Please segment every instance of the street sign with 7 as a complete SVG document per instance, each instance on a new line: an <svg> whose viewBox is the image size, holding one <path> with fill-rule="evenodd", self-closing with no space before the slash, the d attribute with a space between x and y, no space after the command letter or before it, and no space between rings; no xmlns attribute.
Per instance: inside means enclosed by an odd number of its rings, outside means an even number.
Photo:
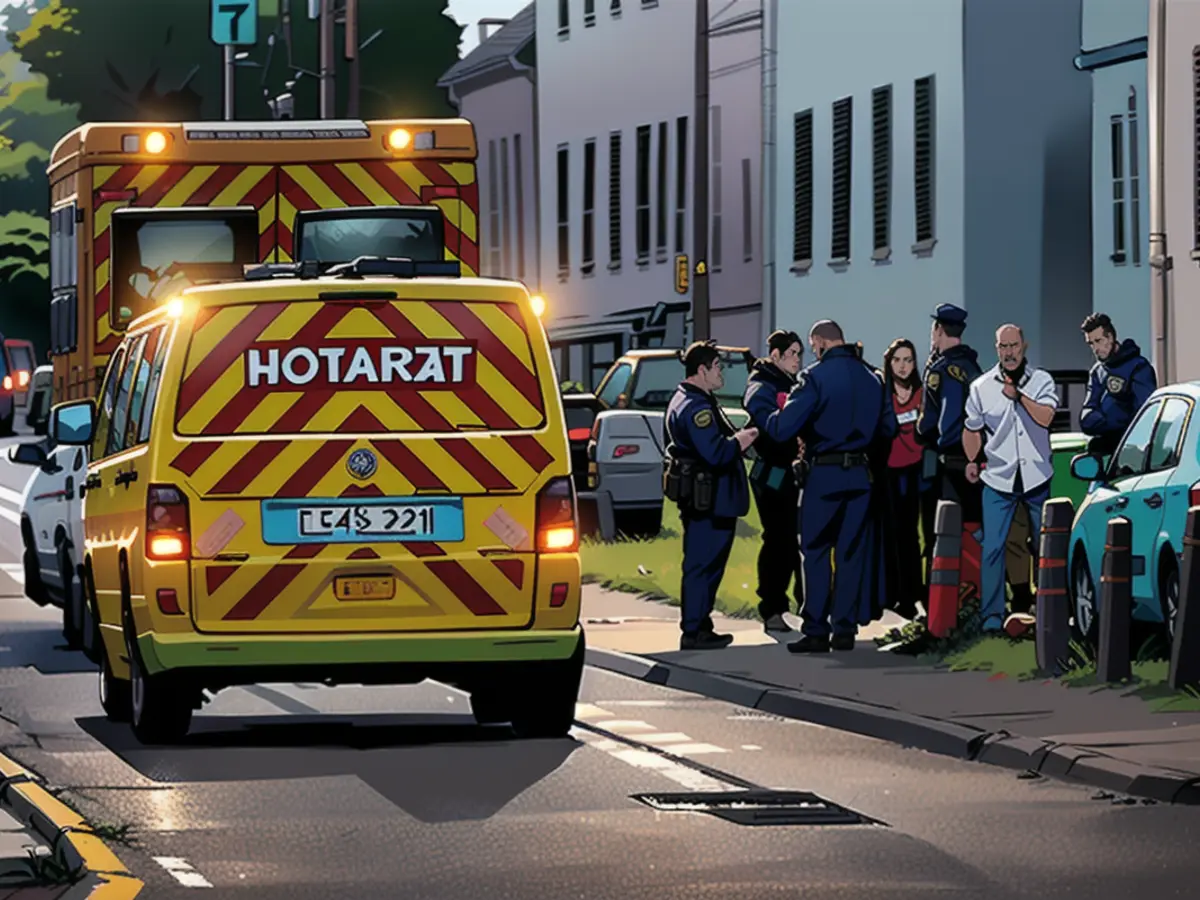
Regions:
<svg viewBox="0 0 1200 900"><path fill-rule="evenodd" d="M258 0L211 0L210 33L213 42L219 45L254 45L257 41Z"/></svg>

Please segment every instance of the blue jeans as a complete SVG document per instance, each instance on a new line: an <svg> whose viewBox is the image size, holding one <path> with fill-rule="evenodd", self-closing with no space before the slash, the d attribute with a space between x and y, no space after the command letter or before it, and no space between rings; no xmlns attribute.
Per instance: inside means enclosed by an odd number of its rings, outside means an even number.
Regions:
<svg viewBox="0 0 1200 900"><path fill-rule="evenodd" d="M1006 544L1017 505L1025 504L1030 522L1030 530L1036 544L1040 531L1043 504L1049 499L1050 481L1032 490L1016 494L998 491L984 484L982 492L982 514L981 611L982 628L986 631L998 631L1002 629L1005 611Z"/></svg>

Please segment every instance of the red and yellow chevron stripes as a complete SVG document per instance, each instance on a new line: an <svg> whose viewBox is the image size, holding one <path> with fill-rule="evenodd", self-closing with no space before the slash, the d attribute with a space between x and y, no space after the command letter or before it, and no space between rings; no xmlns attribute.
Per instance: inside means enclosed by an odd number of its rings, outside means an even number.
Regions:
<svg viewBox="0 0 1200 900"><path fill-rule="evenodd" d="M111 222L114 210L126 206L149 208L252 206L259 210L260 261L270 261L275 248L276 167L268 165L174 165L153 165L97 166L94 172L93 217L94 267L94 305L96 365L100 365L119 343L120 334L112 329L110 321L111 288L110 279ZM111 195L129 191L130 199L111 199Z"/></svg>
<svg viewBox="0 0 1200 900"><path fill-rule="evenodd" d="M402 630L406 631L441 630L450 627L504 628L524 626L532 616L533 560L518 557L490 558L476 555L452 559L440 545L429 543L397 543L388 546L388 561L382 562L374 549L337 544L298 545L272 565L212 563L196 570L194 589L200 619L225 630L308 631L319 625L322 631ZM394 576L401 583L395 600L359 602L337 599L332 588L335 577Z"/></svg>
<svg viewBox="0 0 1200 900"><path fill-rule="evenodd" d="M297 212L341 207L434 204L441 208L445 218L447 259L461 261L464 276L475 276L480 268L477 232L478 190L475 178L475 165L469 162L407 161L362 161L353 162L282 166L279 173L278 260L289 262L293 248L293 231Z"/></svg>
<svg viewBox="0 0 1200 900"><path fill-rule="evenodd" d="M176 413L177 433L189 437L315 433L378 434L401 432L453 433L465 429L506 431L535 429L545 422L545 412L530 342L518 307L514 303L492 302L398 300L394 301L324 303L315 301L272 302L203 309L197 317L180 387ZM340 353L348 360L365 348L378 357L400 347L433 351L453 347L466 350L461 381L414 380L339 376L338 381L327 380L324 355L320 364L320 377L305 383L251 383L250 360L279 359L298 347L315 354ZM419 363L405 373L412 379Z"/></svg>

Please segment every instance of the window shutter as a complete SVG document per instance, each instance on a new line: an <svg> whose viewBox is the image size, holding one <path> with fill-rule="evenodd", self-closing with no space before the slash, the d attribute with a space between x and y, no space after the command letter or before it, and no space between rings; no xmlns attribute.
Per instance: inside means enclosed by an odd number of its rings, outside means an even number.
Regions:
<svg viewBox="0 0 1200 900"><path fill-rule="evenodd" d="M813 216L813 114L811 109L794 115L794 174L793 243L793 263L812 261L813 256L812 220Z"/></svg>
<svg viewBox="0 0 1200 900"><path fill-rule="evenodd" d="M914 123L914 173L916 224L916 240L918 244L933 241L935 236L935 185L934 181L935 159L935 87L933 75L919 79L915 82Z"/></svg>
<svg viewBox="0 0 1200 900"><path fill-rule="evenodd" d="M621 132L610 133L609 183L609 221L610 266L615 267L620 265L621 259Z"/></svg>
<svg viewBox="0 0 1200 900"><path fill-rule="evenodd" d="M852 128L853 102L848 96L833 103L832 223L831 257L835 260L849 260L851 247L852 145Z"/></svg>
<svg viewBox="0 0 1200 900"><path fill-rule="evenodd" d="M873 250L884 251L890 248L891 237L890 229L892 171L892 87L888 85L874 89L872 96L873 144Z"/></svg>

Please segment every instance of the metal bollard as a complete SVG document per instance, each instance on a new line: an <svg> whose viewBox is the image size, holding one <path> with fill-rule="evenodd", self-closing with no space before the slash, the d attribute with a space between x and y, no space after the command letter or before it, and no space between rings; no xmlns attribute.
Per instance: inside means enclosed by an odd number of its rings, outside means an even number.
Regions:
<svg viewBox="0 0 1200 900"><path fill-rule="evenodd" d="M1180 575L1180 593L1172 646L1169 680L1171 687L1178 689L1188 686L1200 685L1200 596L1193 605L1189 598L1195 593L1200 595L1200 506L1189 508L1183 544L1183 551Z"/></svg>
<svg viewBox="0 0 1200 900"><path fill-rule="evenodd" d="M1097 664L1097 679L1102 682L1117 682L1131 677L1130 632L1132 606L1131 587L1131 521L1124 517L1113 517L1108 523L1101 579L1099 650Z"/></svg>
<svg viewBox="0 0 1200 900"><path fill-rule="evenodd" d="M956 501L939 501L935 518L935 542L930 574L930 587L928 611L928 629L934 637L944 638L956 627L959 605L958 589L962 535L962 518L960 505Z"/></svg>
<svg viewBox="0 0 1200 900"><path fill-rule="evenodd" d="M1070 534L1075 514L1071 499L1053 499L1043 505L1042 523L1038 559L1036 609L1036 657L1039 670L1057 675L1062 673L1064 659L1068 659L1070 638L1069 623L1070 618L1067 565Z"/></svg>

